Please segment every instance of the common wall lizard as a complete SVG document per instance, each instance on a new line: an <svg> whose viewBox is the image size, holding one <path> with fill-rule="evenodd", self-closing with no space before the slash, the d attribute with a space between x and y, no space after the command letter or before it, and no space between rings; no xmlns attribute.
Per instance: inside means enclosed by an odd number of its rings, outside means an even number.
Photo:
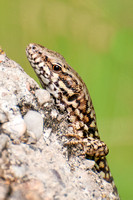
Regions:
<svg viewBox="0 0 133 200"><path fill-rule="evenodd" d="M58 108L63 111L64 109L68 114L68 120L70 124L73 128L73 132L65 136L75 140L68 141L67 145L82 144L86 158L90 158L95 160L95 165L96 169L102 176L105 180L113 185L114 193L117 194L117 190L115 185L109 168L105 157L108 153L108 149L105 143L100 140L100 138L96 122L96 117L93 105L87 88L85 84L81 78L76 71L67 64L63 56L58 53L48 49L47 48L37 44L32 43L27 46L26 51L27 56L29 61L31 65L35 71L41 83L42 87L49 91L53 97Z"/></svg>

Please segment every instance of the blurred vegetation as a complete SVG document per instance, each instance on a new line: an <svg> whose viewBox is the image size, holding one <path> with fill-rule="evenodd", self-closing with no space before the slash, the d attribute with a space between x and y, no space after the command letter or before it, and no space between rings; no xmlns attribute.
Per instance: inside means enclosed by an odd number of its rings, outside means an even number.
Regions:
<svg viewBox="0 0 133 200"><path fill-rule="evenodd" d="M110 151L108 156L109 164L121 197L123 199L129 200L133 199L133 191L132 187L133 179L133 161L132 157L133 149L133 75L133 0L114 0L110 1L102 0L70 0L40 0L36 1L30 0L6 0L0 2L0 44L7 54L11 58L22 65L27 73L37 80L37 79L26 58L25 53L26 45L31 42L39 43L49 48L59 52L63 55L71 66L79 73L86 83L89 89L97 115L97 119L101 137L109 145Z"/></svg>

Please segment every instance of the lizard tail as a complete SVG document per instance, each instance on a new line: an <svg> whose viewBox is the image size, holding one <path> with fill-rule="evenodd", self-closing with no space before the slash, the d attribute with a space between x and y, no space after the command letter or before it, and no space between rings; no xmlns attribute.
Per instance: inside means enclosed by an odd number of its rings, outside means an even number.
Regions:
<svg viewBox="0 0 133 200"><path fill-rule="evenodd" d="M116 185L115 186L114 180L111 174L107 161L106 157L102 157L98 158L95 157L94 159L95 161L95 165L94 167L99 174L100 172L100 174L102 177L104 179L108 182L112 184L113 189L113 193L114 195L119 197Z"/></svg>

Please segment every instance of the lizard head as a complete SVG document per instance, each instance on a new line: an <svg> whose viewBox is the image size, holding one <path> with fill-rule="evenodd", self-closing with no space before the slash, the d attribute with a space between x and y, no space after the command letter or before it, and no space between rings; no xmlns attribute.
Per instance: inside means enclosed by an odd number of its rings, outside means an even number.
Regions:
<svg viewBox="0 0 133 200"><path fill-rule="evenodd" d="M84 84L81 79L79 75L67 64L63 56L58 53L48 49L47 48L40 45L38 44L32 43L27 46L26 51L27 56L30 63L37 75L40 81L43 88L45 88L55 97L56 101L62 101L65 105L65 101L67 105L72 103L72 101L76 101L77 97L81 95L81 91L83 91Z"/></svg>

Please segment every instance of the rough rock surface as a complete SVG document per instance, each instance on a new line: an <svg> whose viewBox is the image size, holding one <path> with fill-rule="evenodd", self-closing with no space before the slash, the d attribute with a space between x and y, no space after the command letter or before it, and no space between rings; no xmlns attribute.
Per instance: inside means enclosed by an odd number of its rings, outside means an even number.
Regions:
<svg viewBox="0 0 133 200"><path fill-rule="evenodd" d="M63 145L67 139L63 135L69 131L68 128L66 113L59 113L50 94L45 90L41 89L35 81L27 75L24 71L18 64L6 57L6 54L0 49L0 200L70 200L111 199L116 199L112 192L112 186L101 178L98 174L93 172L92 169L94 162L83 158L84 157L70 155L69 149Z"/></svg>

